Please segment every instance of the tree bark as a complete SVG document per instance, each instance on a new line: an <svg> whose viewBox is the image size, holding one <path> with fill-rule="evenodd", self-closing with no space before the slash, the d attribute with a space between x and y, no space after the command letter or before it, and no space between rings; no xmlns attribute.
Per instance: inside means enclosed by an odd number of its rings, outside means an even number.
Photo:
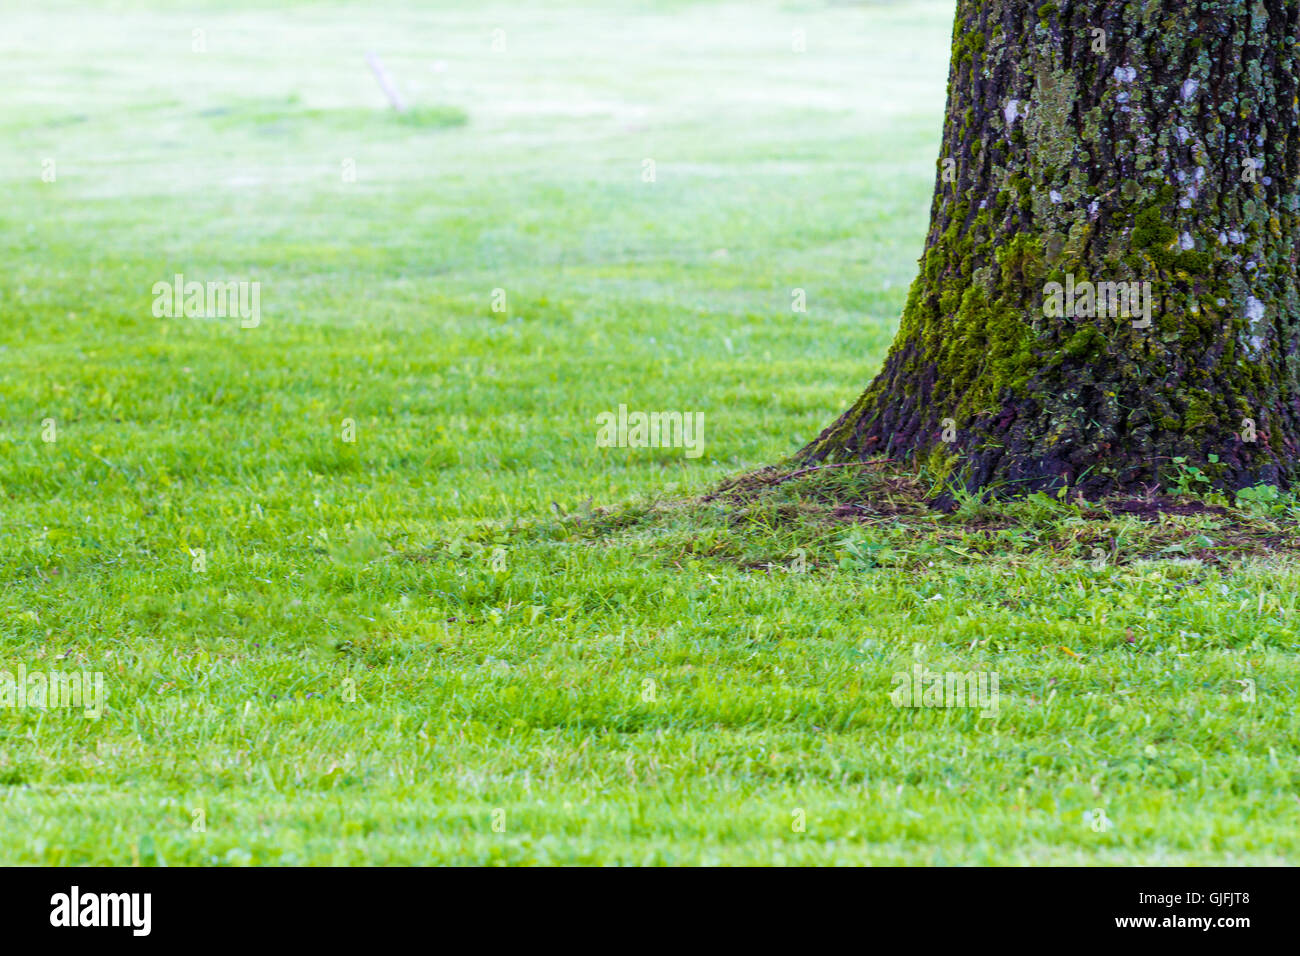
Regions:
<svg viewBox="0 0 1300 956"><path fill-rule="evenodd" d="M1066 485L1091 497L1162 483L1177 458L1202 469L1220 487L1294 483L1300 420L1300 312L1295 271L1300 230L1297 11L1296 0L1151 0L1147 2L958 0L942 146L925 250L884 369L852 407L797 456L804 463L886 456L916 460L975 489L1054 490ZM1112 297L1090 311L1082 287L1150 282L1150 322L1117 309ZM1059 295L1050 282L1075 291L1074 299ZM1074 314L1054 315L1063 301Z"/></svg>

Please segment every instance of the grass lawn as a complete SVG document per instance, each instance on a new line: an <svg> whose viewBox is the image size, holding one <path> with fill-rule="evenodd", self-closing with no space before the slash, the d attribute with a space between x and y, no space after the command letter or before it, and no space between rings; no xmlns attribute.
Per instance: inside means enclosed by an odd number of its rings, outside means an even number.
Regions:
<svg viewBox="0 0 1300 956"><path fill-rule="evenodd" d="M952 3L484 3L377 9L367 4L152 6L49 3L7 11L0 39L0 253L0 671L103 671L108 707L98 721L70 709L0 708L0 864L626 863L1284 864L1300 850L1296 502L1263 497L1150 516L1043 498L996 508L965 499L951 516L923 507L925 476L833 470L702 500L725 479L782 460L850 404L883 361L923 244L944 102ZM618 408L704 412L704 450L598 447L596 415ZM934 671L997 674L999 709L895 707L892 676L920 662ZM260 319L155 317L153 285L186 280L260 282ZM377 51L413 109L393 114L364 62Z"/></svg>

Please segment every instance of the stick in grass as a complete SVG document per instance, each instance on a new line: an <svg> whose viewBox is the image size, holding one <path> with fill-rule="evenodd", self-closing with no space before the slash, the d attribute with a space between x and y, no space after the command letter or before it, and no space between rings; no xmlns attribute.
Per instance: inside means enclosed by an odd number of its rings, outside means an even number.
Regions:
<svg viewBox="0 0 1300 956"><path fill-rule="evenodd" d="M399 113L406 112L406 106L390 76L375 53L367 53L366 60L378 83L392 106Z"/></svg>

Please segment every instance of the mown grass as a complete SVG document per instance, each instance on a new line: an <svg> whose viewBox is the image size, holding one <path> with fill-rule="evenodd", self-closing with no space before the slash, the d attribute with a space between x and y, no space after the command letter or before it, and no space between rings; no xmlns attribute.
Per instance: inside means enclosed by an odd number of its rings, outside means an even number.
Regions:
<svg viewBox="0 0 1300 956"><path fill-rule="evenodd" d="M100 11L63 4L9 14L0 66L14 93L0 108L4 272L0 274L0 668L103 670L109 709L97 722L68 711L0 710L0 861L24 863L1279 863L1295 859L1297 802L1294 512L1291 499L1208 502L1215 510L1150 517L1041 497L1009 507L965 499L952 515L925 506L924 476L845 469L708 498L724 479L781 460L852 400L884 356L920 249L933 175L951 18L950 4L629 4L399 8L380 21L359 5ZM262 321L153 318L151 286L174 275L262 282ZM619 405L706 412L705 451L597 448L595 415ZM893 707L890 676L920 660L934 670L997 672L1000 712ZM389 114L363 62L377 49L417 112L407 121ZM207 53L190 53L192 29L205 29ZM808 53L791 53L792 30L806 31ZM808 312L791 311L793 289L806 290Z"/></svg>

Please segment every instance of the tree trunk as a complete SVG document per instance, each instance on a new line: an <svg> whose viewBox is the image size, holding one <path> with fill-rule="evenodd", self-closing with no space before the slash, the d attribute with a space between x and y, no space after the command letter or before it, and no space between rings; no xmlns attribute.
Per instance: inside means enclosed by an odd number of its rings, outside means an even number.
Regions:
<svg viewBox="0 0 1300 956"><path fill-rule="evenodd" d="M1295 482L1300 432L1300 310L1295 273L1300 228L1296 0L1150 0L1146 2L958 0L943 140L926 247L885 367L855 404L798 455L804 463L885 455L922 462L974 489L1048 490L1067 485L1089 496L1132 491L1159 483L1185 461L1226 487ZM1150 291L1150 311L1112 292Z"/></svg>

